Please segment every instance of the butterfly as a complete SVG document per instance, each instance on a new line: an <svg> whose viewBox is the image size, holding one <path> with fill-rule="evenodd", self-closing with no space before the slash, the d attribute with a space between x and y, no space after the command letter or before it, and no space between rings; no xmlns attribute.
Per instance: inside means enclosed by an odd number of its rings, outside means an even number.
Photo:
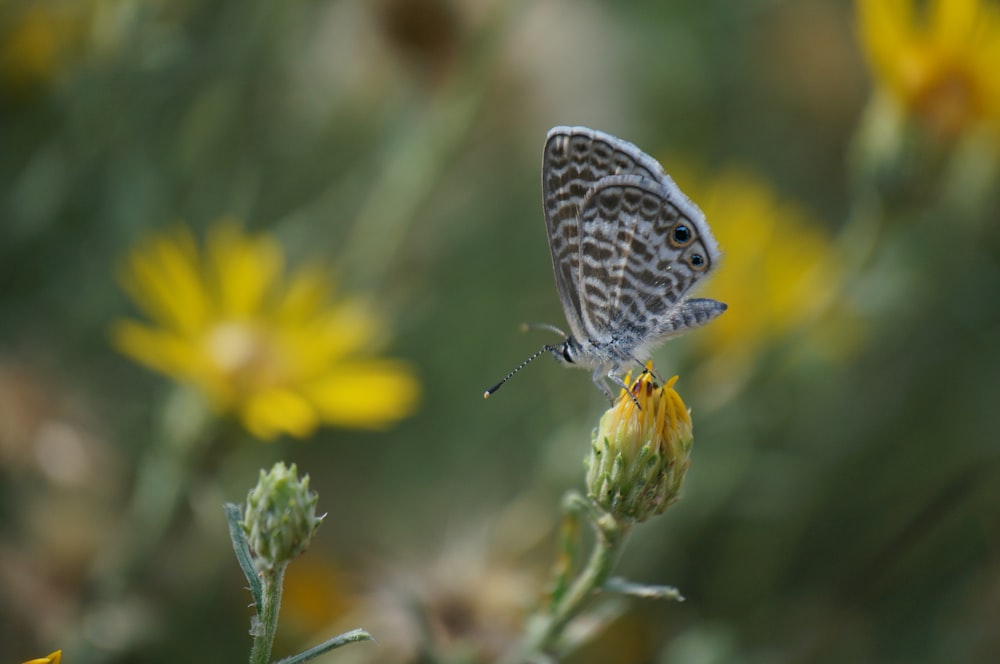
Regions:
<svg viewBox="0 0 1000 664"><path fill-rule="evenodd" d="M587 127L559 127L549 130L543 154L542 183L545 222L557 290L570 331L566 333L552 325L539 325L564 336L559 344L546 344L483 394L486 399L528 363L547 351L563 363L592 370L592 381L613 402L609 384L627 389L622 372L635 363L642 365L651 350L669 338L705 324L724 312L728 305L712 299L686 297L689 291L719 264L721 253L701 210L685 196L657 161L627 141Z"/></svg>

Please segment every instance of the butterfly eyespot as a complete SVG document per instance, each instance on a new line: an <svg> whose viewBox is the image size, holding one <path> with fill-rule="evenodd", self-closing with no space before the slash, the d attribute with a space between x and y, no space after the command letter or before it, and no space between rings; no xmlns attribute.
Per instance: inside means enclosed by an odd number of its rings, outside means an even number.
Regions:
<svg viewBox="0 0 1000 664"><path fill-rule="evenodd" d="M700 272L705 270L708 266L706 259L700 253L692 253L687 258L687 264L694 270Z"/></svg>
<svg viewBox="0 0 1000 664"><path fill-rule="evenodd" d="M682 248L688 245L693 239L693 234L688 226L681 224L676 225L670 233L670 240L672 245L678 248Z"/></svg>

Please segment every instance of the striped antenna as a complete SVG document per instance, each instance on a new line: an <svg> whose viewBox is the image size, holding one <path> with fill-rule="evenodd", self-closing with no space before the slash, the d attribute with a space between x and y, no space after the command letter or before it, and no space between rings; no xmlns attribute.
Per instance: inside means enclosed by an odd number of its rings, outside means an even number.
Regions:
<svg viewBox="0 0 1000 664"><path fill-rule="evenodd" d="M484 399L488 399L492 394L498 390L512 377L519 371L535 359L544 353L550 351L556 350L560 347L547 344L525 360L521 364L511 371L501 380L495 385L484 392Z"/></svg>

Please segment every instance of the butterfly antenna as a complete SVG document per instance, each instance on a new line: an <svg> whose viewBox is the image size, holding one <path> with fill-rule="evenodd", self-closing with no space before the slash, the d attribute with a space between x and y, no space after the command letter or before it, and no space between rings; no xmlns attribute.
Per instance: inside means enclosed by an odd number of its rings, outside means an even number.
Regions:
<svg viewBox="0 0 1000 664"><path fill-rule="evenodd" d="M557 327L548 323L532 322L526 322L521 325L522 331L527 332L537 330L545 330L553 332L557 334L565 339L568 335L564 331Z"/></svg>
<svg viewBox="0 0 1000 664"><path fill-rule="evenodd" d="M501 380L495 385L484 392L484 399L487 399L519 371L535 359L544 353L559 348L548 344L540 349L525 360L521 364L511 371Z"/></svg>

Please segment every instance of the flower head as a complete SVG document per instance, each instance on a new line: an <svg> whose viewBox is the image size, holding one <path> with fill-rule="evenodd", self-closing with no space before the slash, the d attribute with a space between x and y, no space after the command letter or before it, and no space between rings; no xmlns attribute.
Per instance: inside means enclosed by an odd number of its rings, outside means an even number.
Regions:
<svg viewBox="0 0 1000 664"><path fill-rule="evenodd" d="M690 415L679 395L673 388L677 376L662 386L656 385L650 362L627 393L623 390L613 406L602 416L592 442L592 449L587 461L587 494L603 509L618 518L626 518L641 522L660 513L678 499L690 461L693 433ZM631 384L631 375L624 381Z"/></svg>
<svg viewBox="0 0 1000 664"><path fill-rule="evenodd" d="M150 238L131 253L119 279L127 293L152 322L118 321L113 328L113 342L123 354L180 382L198 387L218 413L235 413L252 434L267 440L284 433L299 437L308 436L322 423L358 428L384 428L414 411L420 389L408 363L372 356L380 331L374 318L356 301L331 302L327 280L318 269L301 269L287 276L283 273L284 255L281 245L271 236L246 234L233 222L222 222L210 230L203 251L187 229L180 227Z"/></svg>
<svg viewBox="0 0 1000 664"><path fill-rule="evenodd" d="M258 484L248 493L244 518L241 523L258 570L264 571L280 567L307 549L323 518L316 517L315 509L319 496L309 490L309 475L299 480L295 463L287 469L283 462L277 462L267 474L261 469Z"/></svg>
<svg viewBox="0 0 1000 664"><path fill-rule="evenodd" d="M989 124L1000 131L1000 78L996 74L996 66L1000 59L1000 8L984 0L929 0L925 4L912 0L857 0L859 31L868 62L880 86L906 113L917 118L939 138L950 139L977 123Z"/></svg>

